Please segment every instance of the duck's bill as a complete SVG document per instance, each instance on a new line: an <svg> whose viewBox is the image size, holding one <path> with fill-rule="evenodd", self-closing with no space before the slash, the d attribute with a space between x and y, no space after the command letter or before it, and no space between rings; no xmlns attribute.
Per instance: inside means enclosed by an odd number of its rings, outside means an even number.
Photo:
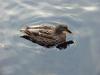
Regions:
<svg viewBox="0 0 100 75"><path fill-rule="evenodd" d="M69 30L66 31L71 34L73 33Z"/></svg>
<svg viewBox="0 0 100 75"><path fill-rule="evenodd" d="M63 31L63 33L67 34L68 33L72 34L73 33L69 30L67 31Z"/></svg>

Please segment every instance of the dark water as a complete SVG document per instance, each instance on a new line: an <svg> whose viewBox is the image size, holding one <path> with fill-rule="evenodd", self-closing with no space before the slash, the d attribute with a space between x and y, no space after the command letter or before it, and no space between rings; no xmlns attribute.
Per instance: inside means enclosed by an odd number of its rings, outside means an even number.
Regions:
<svg viewBox="0 0 100 75"><path fill-rule="evenodd" d="M48 0L0 0L0 75L100 75L100 44L100 31L99 33L100 27L100 1L98 0ZM56 48L45 48L43 47L26 40L19 37L21 34L19 31L21 27L28 25L40 23L48 23L50 22L54 22L67 24L73 32L74 32L78 34L68 37L68 39L72 38L78 41L76 44L71 46L64 50L60 51Z"/></svg>

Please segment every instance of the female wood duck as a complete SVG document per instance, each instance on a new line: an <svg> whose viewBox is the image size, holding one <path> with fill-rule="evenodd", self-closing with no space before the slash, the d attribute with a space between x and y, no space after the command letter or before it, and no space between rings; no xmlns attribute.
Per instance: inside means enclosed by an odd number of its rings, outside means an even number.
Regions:
<svg viewBox="0 0 100 75"><path fill-rule="evenodd" d="M74 42L72 40L68 41L66 41L66 36L68 33L71 34L73 33L68 29L69 28L65 25L60 24L56 26L52 25L49 25L47 24L45 25L39 25L27 26L27 27L20 30L22 32L26 34L20 37L22 37L33 42L38 44L49 48L50 47L55 46L60 49L64 48L68 48L66 47L70 44L73 44Z"/></svg>

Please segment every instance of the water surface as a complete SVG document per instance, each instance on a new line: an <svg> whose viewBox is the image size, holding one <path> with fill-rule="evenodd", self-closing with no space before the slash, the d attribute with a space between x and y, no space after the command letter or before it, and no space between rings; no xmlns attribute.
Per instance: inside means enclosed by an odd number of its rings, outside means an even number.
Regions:
<svg viewBox="0 0 100 75"><path fill-rule="evenodd" d="M4 0L0 0L0 75L100 75L100 45L99 47L100 39L100 31L99 33L100 25L100 1L98 0L48 0ZM51 22L55 22L60 23L67 24L72 31L77 33L76 35L70 36L69 35L68 39L74 39L78 41L77 45L73 45L64 50L60 51L56 48L45 48L29 41L19 37L22 34L19 32L20 28L21 28L27 25L29 25L41 23L49 23Z"/></svg>

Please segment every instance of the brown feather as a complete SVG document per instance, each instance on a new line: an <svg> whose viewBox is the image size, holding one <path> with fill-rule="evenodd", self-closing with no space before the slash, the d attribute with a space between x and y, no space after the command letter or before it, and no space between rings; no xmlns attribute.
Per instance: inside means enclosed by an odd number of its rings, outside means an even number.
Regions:
<svg viewBox="0 0 100 75"><path fill-rule="evenodd" d="M65 43L63 42L66 42L66 34L65 34L62 32L59 33L61 34L56 34L56 27L55 26L51 26L47 25L48 26L44 25L36 25L38 26L34 25L36 26L31 26L27 27L23 30L25 34L26 32L26 35L22 36L22 37L31 41L40 45L48 47L53 46L57 44L61 44L62 45L61 43L64 43L65 46ZM60 29L60 31L63 31L63 29Z"/></svg>

